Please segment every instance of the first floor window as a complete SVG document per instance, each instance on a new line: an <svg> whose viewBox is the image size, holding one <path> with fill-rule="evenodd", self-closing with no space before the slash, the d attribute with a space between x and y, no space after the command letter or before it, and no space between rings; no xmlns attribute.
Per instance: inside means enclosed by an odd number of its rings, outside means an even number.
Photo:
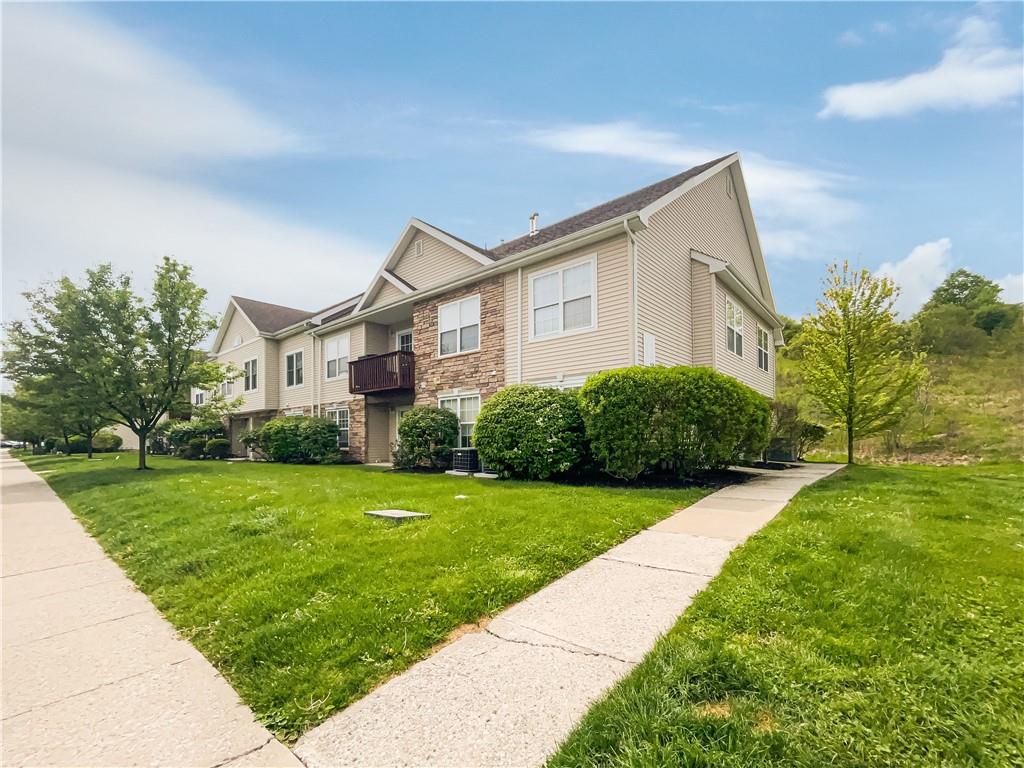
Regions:
<svg viewBox="0 0 1024 768"><path fill-rule="evenodd" d="M225 397L230 397L233 393L233 381L224 381L220 387L221 395Z"/></svg>
<svg viewBox="0 0 1024 768"><path fill-rule="evenodd" d="M742 309L733 303L730 299L726 299L726 328L727 346L728 350L741 357L743 356L743 327L744 319Z"/></svg>
<svg viewBox="0 0 1024 768"><path fill-rule="evenodd" d="M480 410L480 396L475 394L441 398L439 403L440 407L452 411L459 418L460 426L460 432L457 448L472 448L472 437L474 425Z"/></svg>
<svg viewBox="0 0 1024 768"><path fill-rule="evenodd" d="M530 279L531 324L533 337L541 337L566 332L588 329L594 327L594 260L588 261L535 276Z"/></svg>
<svg viewBox="0 0 1024 768"><path fill-rule="evenodd" d="M328 339L325 343L326 378L331 379L347 373L347 364L350 352L350 338L347 333Z"/></svg>
<svg viewBox="0 0 1024 768"><path fill-rule="evenodd" d="M439 355L447 355L479 349L480 335L480 297L477 295L439 306Z"/></svg>
<svg viewBox="0 0 1024 768"><path fill-rule="evenodd" d="M291 387L303 384L303 351L297 351L286 355L286 386Z"/></svg>
<svg viewBox="0 0 1024 768"><path fill-rule="evenodd" d="M758 367L763 371L768 372L770 368L769 355L769 335L767 331L758 326L757 331L758 353Z"/></svg>
<svg viewBox="0 0 1024 768"><path fill-rule="evenodd" d="M338 427L338 448L347 449L350 447L350 414L349 409L331 409L326 412L327 418L335 422Z"/></svg>
<svg viewBox="0 0 1024 768"><path fill-rule="evenodd" d="M258 365L256 359L252 359L245 362L243 366L244 375L243 378L243 390L247 392L256 390L258 383Z"/></svg>
<svg viewBox="0 0 1024 768"><path fill-rule="evenodd" d="M194 406L201 406L204 404L205 396L205 392L196 392L194 396Z"/></svg>

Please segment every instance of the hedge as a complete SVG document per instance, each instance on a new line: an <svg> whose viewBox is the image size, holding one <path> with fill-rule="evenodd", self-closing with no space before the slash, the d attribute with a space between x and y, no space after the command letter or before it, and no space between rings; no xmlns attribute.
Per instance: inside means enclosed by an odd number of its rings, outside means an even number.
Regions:
<svg viewBox="0 0 1024 768"><path fill-rule="evenodd" d="M574 393L528 385L514 385L501 390L485 402L474 428L474 443L484 464L505 477L544 479L569 472L578 467L586 455L584 429L577 398Z"/></svg>
<svg viewBox="0 0 1024 768"><path fill-rule="evenodd" d="M207 457L214 459L225 459L230 456L231 444L229 440L224 438L212 438L205 444L204 453Z"/></svg>
<svg viewBox="0 0 1024 768"><path fill-rule="evenodd" d="M123 443L122 438L114 432L105 430L97 433L93 438L93 453L114 452L120 449ZM88 441L86 437L81 435L70 436L66 445L62 442L55 443L54 450L59 453L74 454L84 454L88 452Z"/></svg>
<svg viewBox="0 0 1024 768"><path fill-rule="evenodd" d="M268 460L286 463L314 463L324 461L338 451L338 427L334 421L319 417L291 416L271 419L258 430L247 433L243 438L244 443L264 455Z"/></svg>
<svg viewBox="0 0 1024 768"><path fill-rule="evenodd" d="M460 428L458 417L450 410L434 407L418 406L411 409L404 414L398 428L398 444L393 453L394 466L398 468L412 468L423 467L435 469L444 469L450 465L452 450L459 436Z"/></svg>
<svg viewBox="0 0 1024 768"><path fill-rule="evenodd" d="M759 457L769 440L771 413L768 399L730 377L706 368L676 367L633 367L604 372L589 378L579 393L580 407L592 455L604 470L615 477L631 480L651 469L667 469L684 476L725 466L742 458Z"/></svg>

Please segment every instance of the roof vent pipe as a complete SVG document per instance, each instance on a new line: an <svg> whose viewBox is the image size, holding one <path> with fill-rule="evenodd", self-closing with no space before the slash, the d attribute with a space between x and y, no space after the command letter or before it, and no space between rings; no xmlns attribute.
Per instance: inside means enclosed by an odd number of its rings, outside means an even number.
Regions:
<svg viewBox="0 0 1024 768"><path fill-rule="evenodd" d="M538 227L537 227L539 215L537 212L534 212L529 219L530 224L529 231L530 237L537 234Z"/></svg>

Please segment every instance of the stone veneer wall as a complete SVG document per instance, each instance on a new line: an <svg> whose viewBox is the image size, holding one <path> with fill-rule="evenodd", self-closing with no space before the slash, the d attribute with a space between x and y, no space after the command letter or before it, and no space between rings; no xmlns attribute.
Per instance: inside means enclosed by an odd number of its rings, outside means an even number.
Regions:
<svg viewBox="0 0 1024 768"><path fill-rule="evenodd" d="M436 406L439 394L456 390L479 390L482 402L505 385L505 343L504 276L496 276L449 292L430 300L413 305L414 350L416 357L416 390L414 404ZM476 351L438 358L438 307L444 303L480 293L480 348Z"/></svg>

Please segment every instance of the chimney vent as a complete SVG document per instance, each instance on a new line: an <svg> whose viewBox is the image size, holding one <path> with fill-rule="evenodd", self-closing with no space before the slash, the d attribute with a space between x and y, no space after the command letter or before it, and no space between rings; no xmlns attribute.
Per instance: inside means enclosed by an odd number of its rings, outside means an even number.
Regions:
<svg viewBox="0 0 1024 768"><path fill-rule="evenodd" d="M535 211L530 217L529 221L530 225L529 232L530 236L537 234L538 226L538 222L539 214Z"/></svg>

